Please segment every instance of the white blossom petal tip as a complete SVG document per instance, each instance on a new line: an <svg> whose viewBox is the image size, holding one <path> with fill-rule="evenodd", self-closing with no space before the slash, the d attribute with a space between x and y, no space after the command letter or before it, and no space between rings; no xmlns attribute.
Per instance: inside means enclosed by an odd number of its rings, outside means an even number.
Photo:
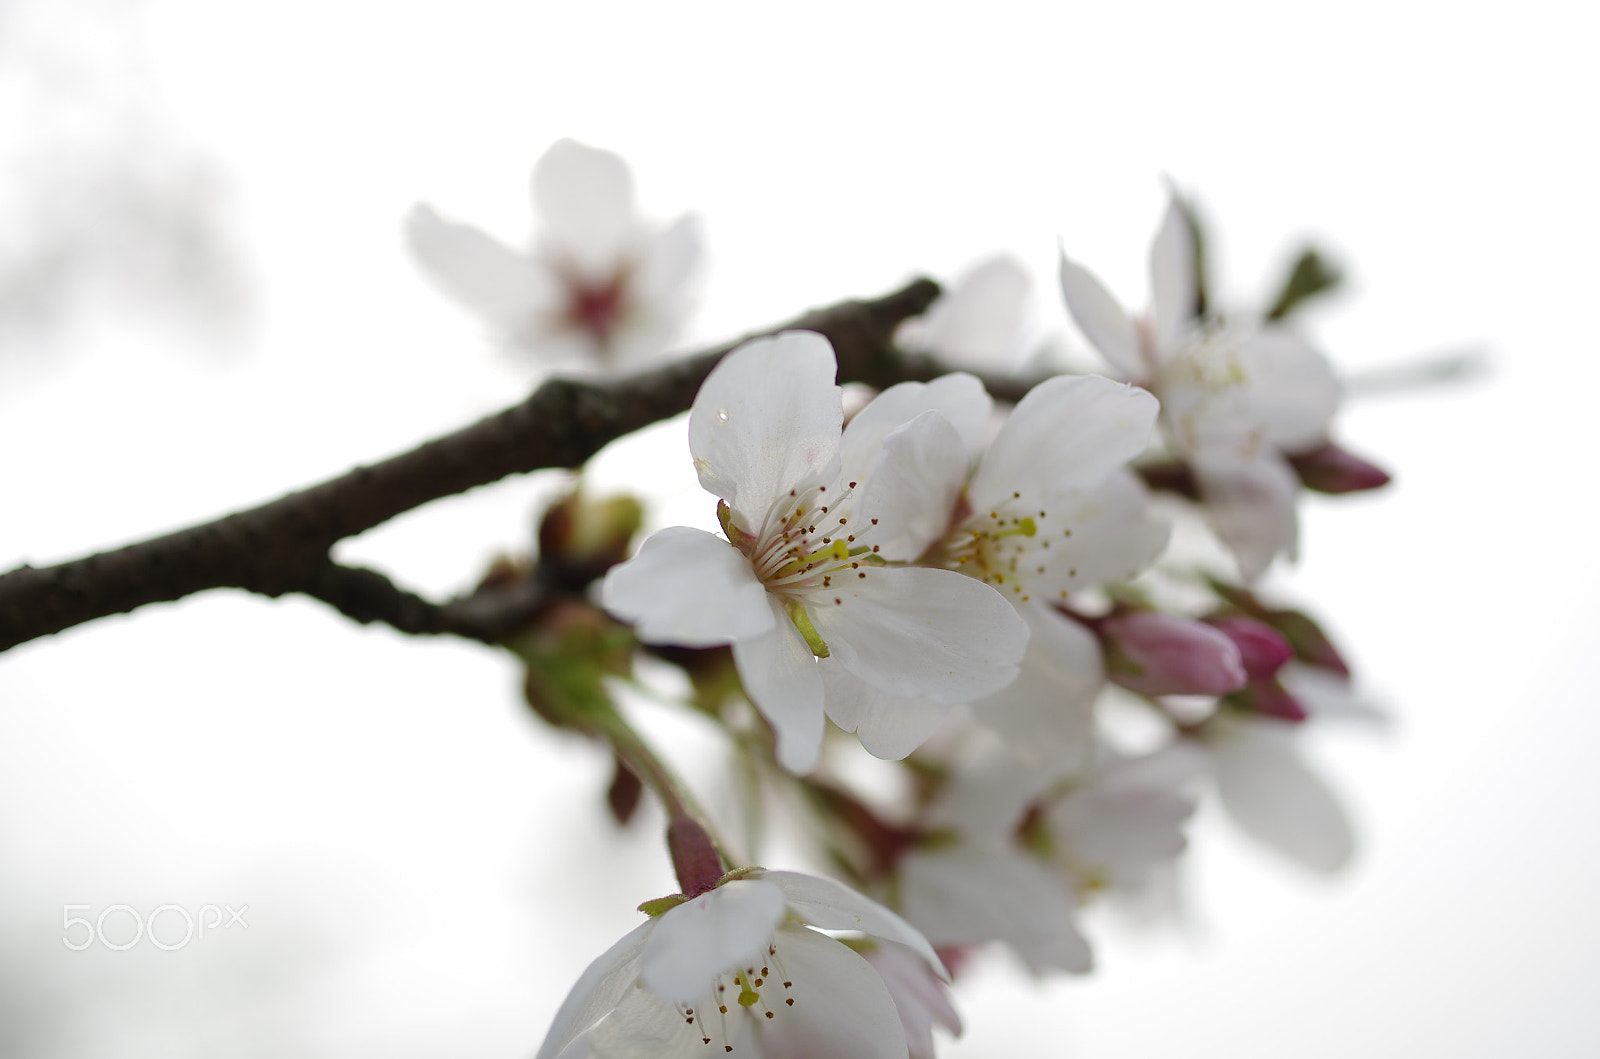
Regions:
<svg viewBox="0 0 1600 1059"><path fill-rule="evenodd" d="M1060 254L1059 277L1063 297L1073 321L1088 340L1114 370L1128 378L1141 379L1149 369L1144 361L1143 348L1137 324L1096 275L1067 256L1064 251Z"/></svg>

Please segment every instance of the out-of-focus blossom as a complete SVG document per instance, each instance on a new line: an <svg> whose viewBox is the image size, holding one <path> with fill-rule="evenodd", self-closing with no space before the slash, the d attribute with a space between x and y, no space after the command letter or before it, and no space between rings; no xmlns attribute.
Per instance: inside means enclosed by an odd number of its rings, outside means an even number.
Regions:
<svg viewBox="0 0 1600 1059"><path fill-rule="evenodd" d="M1103 889L1137 890L1185 849L1183 828L1195 805L1192 782L1203 766L1199 755L1182 742L1152 754L1131 759L1099 747L1091 765L1078 769L1031 765L1009 752L982 755L961 767L924 817L929 840L902 858L895 883L903 914L936 945L971 945L997 940L1007 945L1036 974L1058 971L1083 974L1093 968L1092 950L1075 923L1079 901Z"/></svg>
<svg viewBox="0 0 1600 1059"><path fill-rule="evenodd" d="M1012 257L1003 255L984 260L957 280L924 314L905 321L896 332L896 343L907 351L931 354L950 366L977 370L1016 367L1024 357L1023 312L1031 284L1026 270Z"/></svg>
<svg viewBox="0 0 1600 1059"><path fill-rule="evenodd" d="M1009 947L1035 975L1052 972L1085 973L1092 969L1092 952L1076 925L1077 895L1069 881L1020 841L1019 830L1030 810L1064 774L1059 765L1023 762L1008 749L983 750L973 755L964 745L954 771L919 823L929 838L900 858L892 884L899 910L937 946L968 946L999 942Z"/></svg>
<svg viewBox="0 0 1600 1059"><path fill-rule="evenodd" d="M559 1009L536 1059L585 1054L601 1059L668 1059L730 1053L758 1057L849 1056L870 1059L907 1059L907 1032L893 996L879 971L850 946L820 930L854 931L876 943L895 944L937 978L945 976L941 962L922 935L891 911L835 882L797 873L749 869L694 898L678 902L634 929L588 967ZM584 1033L587 1042L567 1050Z"/></svg>
<svg viewBox="0 0 1600 1059"><path fill-rule="evenodd" d="M1192 468L1214 529L1233 553L1245 579L1254 580L1279 556L1296 557L1298 537L1295 503L1299 482L1288 456L1321 448L1343 392L1325 356L1280 323L1252 318L1202 319L1195 314L1198 284L1192 235L1180 204L1173 199L1151 250L1151 305L1144 317L1132 317L1095 275L1063 254L1060 269L1061 288L1071 315L1084 335L1122 376L1151 390L1161 400L1163 433L1174 451Z"/></svg>
<svg viewBox="0 0 1600 1059"><path fill-rule="evenodd" d="M776 731L779 761L793 772L814 769L823 739L824 710L879 756L901 757L916 747L949 706L983 697L1010 683L1027 642L1027 626L996 591L950 571L892 565L899 544L937 510L937 498L906 495L884 478L898 476L902 465L965 458L955 427L935 410L905 421L868 406L841 436L842 408L832 348L812 332L788 332L748 343L725 358L706 380L694 402L689 421L690 447L702 486L720 498L719 514L727 539L683 526L664 530L647 539L633 559L611 571L602 588L607 609L633 623L641 640L695 647L728 643L749 696Z"/></svg>
<svg viewBox="0 0 1600 1059"><path fill-rule="evenodd" d="M622 157L565 138L552 145L535 165L532 182L533 207L540 223L527 251L517 251L476 228L443 217L429 205L417 204L405 220L409 246L424 272L450 296L480 316L498 338L530 351L542 361L619 367L662 352L677 335L692 304L691 282L702 251L697 219L687 214L662 229L646 223L636 212L632 176Z"/></svg>
<svg viewBox="0 0 1600 1059"><path fill-rule="evenodd" d="M1093 765L1044 806L1034 837L1054 862L1068 870L1083 894L1106 888L1137 889L1181 855L1187 844L1184 828L1196 808L1195 780L1204 772L1205 762L1187 742L1180 741L1148 754L1131 757L1105 749Z"/></svg>

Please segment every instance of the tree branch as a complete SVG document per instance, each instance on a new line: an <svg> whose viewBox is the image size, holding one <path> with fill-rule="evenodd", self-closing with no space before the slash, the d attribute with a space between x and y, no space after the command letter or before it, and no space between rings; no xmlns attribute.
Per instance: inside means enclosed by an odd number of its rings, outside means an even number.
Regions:
<svg viewBox="0 0 1600 1059"><path fill-rule="evenodd" d="M515 406L406 452L250 509L135 544L42 569L26 565L0 576L0 650L99 618L215 588L239 588L275 597L292 591L323 599L356 621L382 620L407 633L452 633L492 641L509 616L538 607L538 601L484 590L440 607L403 590L375 571L338 566L327 557L333 545L428 502L514 475L546 468L577 468L608 442L688 409L703 380L720 358L746 339L742 339L606 383L554 378ZM838 354L839 379L883 386L899 381L931 379L944 370L927 357L902 358L890 346L897 324L924 311L940 293L933 280L920 279L884 297L818 308L763 334L800 327L827 335ZM990 380L1008 397L1005 380Z"/></svg>

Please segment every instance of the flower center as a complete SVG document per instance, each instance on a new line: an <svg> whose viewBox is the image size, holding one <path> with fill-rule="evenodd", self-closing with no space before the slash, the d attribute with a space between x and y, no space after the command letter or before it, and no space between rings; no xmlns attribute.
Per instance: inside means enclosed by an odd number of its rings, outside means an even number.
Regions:
<svg viewBox="0 0 1600 1059"><path fill-rule="evenodd" d="M1254 418L1248 408L1251 390L1251 376L1241 353L1242 337L1238 328L1219 323L1196 332L1181 350L1164 364L1150 387L1161 400L1162 418L1176 448L1189 455L1211 452L1221 446L1243 446L1247 459L1259 443L1260 430L1252 429Z"/></svg>
<svg viewBox="0 0 1600 1059"><path fill-rule="evenodd" d="M741 1007L761 1023L776 1019L778 1011L796 1004L790 993L793 984L778 959L775 943L767 947L766 962L760 965L750 965L719 977L714 984L709 1008L682 1007L680 1011L688 1025L698 1027L703 1045L721 1043L724 1053L734 1052L735 1028L730 1026L730 1019L737 1019Z"/></svg>
<svg viewBox="0 0 1600 1059"><path fill-rule="evenodd" d="M841 490L836 482L832 492L826 484L791 490L772 507L759 533L752 536L734 523L727 502L719 502L717 514L727 537L750 561L755 573L769 592L779 595L793 623L818 657L828 657L828 648L817 633L805 609L806 603L842 605L845 595L842 590L848 583L868 578L868 570L885 565L877 545L870 543L875 519L862 526L853 521L851 499L858 483L850 480Z"/></svg>
<svg viewBox="0 0 1600 1059"><path fill-rule="evenodd" d="M566 326L587 333L601 349L608 348L624 315L630 268L624 263L609 273L597 278L584 275L576 266L570 265L558 270L566 289L566 302L563 315Z"/></svg>
<svg viewBox="0 0 1600 1059"><path fill-rule="evenodd" d="M1021 492L1014 492L1009 500L984 512L974 512L958 522L932 558L935 562L973 577L1023 600L1030 599L1025 587L1029 575L1046 571L1033 552L1050 547L1049 534L1042 533L1039 523L1048 517L1046 511L1023 507Z"/></svg>

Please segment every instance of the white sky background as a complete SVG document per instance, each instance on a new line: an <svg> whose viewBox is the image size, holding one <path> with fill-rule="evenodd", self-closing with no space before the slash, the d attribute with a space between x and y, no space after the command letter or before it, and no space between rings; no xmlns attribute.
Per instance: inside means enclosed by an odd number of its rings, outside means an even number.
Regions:
<svg viewBox="0 0 1600 1059"><path fill-rule="evenodd" d="M1249 844L1212 812L1195 827L1189 928L1134 932L1092 919L1101 968L1091 979L1035 987L997 965L963 992L970 1032L948 1055L1413 1057L1593 1056L1600 1041L1586 1006L1600 982L1600 775L1591 663L1596 582L1589 446L1597 357L1593 16L1573 4L1339 4L1304 12L1267 4L761 6L328 2L255 5L16 0L0 9L2 59L38 61L0 79L7 158L42 136L141 159L157 142L212 167L243 272L245 324L181 333L117 302L95 299L55 341L3 338L0 359L0 567L55 561L248 505L402 448L516 399L527 376L422 279L402 253L399 218L419 198L515 240L525 234L527 170L549 141L568 134L630 158L647 211L704 215L711 255L694 338L721 338L1007 248L1036 270L1040 326L1064 326L1052 275L1057 237L1135 306L1168 174L1205 208L1224 301L1266 298L1300 239L1312 236L1348 268L1353 282L1307 321L1341 368L1374 369L1435 349L1487 346L1494 375L1474 385L1350 402L1339 437L1398 472L1385 495L1307 505L1302 565L1276 580L1326 617L1395 723L1315 732L1309 752L1357 819L1363 848L1344 876L1315 879ZM0 1052L39 1056L527 1056L576 973L635 921L634 904L674 888L650 820L616 843L599 812L608 763L523 719L513 668L490 651L354 627L317 604L215 594L70 631L0 656ZM535 478L439 503L355 542L347 551L437 595L467 585L497 548L519 545L548 483ZM249 925L178 950L65 951L61 906L249 904ZM61 105L63 70L98 71L136 119ZM7 228L44 221L6 189ZM54 162L65 187L86 165Z"/></svg>

